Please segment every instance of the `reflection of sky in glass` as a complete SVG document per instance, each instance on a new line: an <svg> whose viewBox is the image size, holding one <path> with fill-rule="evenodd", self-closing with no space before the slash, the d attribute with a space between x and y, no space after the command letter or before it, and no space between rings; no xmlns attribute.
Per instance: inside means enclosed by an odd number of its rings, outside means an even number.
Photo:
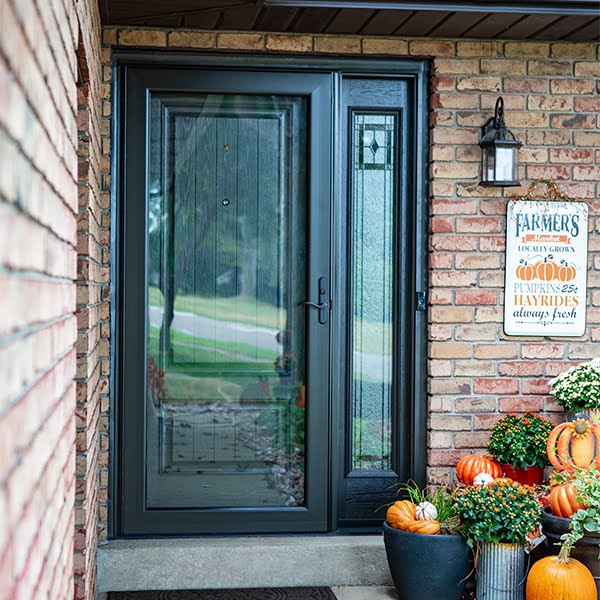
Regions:
<svg viewBox="0 0 600 600"><path fill-rule="evenodd" d="M353 440L353 469L366 470L383 470L391 468L390 457L391 415L390 400L392 375L393 311L393 240L396 163L395 159L396 115L388 113L373 114L355 113L353 117L352 246L353 363L352 368Z"/></svg>

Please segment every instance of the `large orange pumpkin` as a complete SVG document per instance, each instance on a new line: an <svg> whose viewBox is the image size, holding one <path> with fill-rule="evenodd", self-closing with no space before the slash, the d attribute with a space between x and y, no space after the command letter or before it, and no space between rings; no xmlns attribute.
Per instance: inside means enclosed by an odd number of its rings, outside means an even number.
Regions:
<svg viewBox="0 0 600 600"><path fill-rule="evenodd" d="M567 556L566 546L563 546L558 556L545 557L534 564L528 576L526 586L526 600L597 600L597 592L594 578L588 568L580 562Z"/></svg>
<svg viewBox="0 0 600 600"><path fill-rule="evenodd" d="M569 483L552 486L549 497L549 501L553 514L559 517L570 518L575 512L586 507L577 500L577 494L574 486Z"/></svg>
<svg viewBox="0 0 600 600"><path fill-rule="evenodd" d="M491 457L487 456L479 456L470 454L461 458L458 462L456 468L456 473L459 481L467 485L472 485L475 477L480 473L487 473L495 479L502 476L502 469L499 463Z"/></svg>
<svg viewBox="0 0 600 600"><path fill-rule="evenodd" d="M587 468L594 463L600 467L600 426L584 419L576 419L575 421L563 423L554 428L547 439L547 454L550 462L556 469L571 471L573 466Z"/></svg>
<svg viewBox="0 0 600 600"><path fill-rule="evenodd" d="M521 264L517 266L516 271L516 277L521 280L530 281L534 279L535 275L535 270L533 266L524 261L521 261Z"/></svg>
<svg viewBox="0 0 600 600"><path fill-rule="evenodd" d="M405 521L412 521L416 520L416 507L414 503L408 500L395 501L388 509L386 513L386 520L389 526L396 529L402 529L401 523Z"/></svg>

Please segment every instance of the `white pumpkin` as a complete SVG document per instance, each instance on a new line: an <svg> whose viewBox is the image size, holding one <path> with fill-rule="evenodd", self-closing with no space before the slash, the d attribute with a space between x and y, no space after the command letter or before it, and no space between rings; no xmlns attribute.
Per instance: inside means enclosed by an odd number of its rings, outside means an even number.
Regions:
<svg viewBox="0 0 600 600"><path fill-rule="evenodd" d="M473 485L476 486L485 486L494 481L494 478L488 473L483 472L478 474L477 474L473 480Z"/></svg>
<svg viewBox="0 0 600 600"><path fill-rule="evenodd" d="M417 520L436 520L438 516L437 508L429 502L425 501L416 506L415 512Z"/></svg>

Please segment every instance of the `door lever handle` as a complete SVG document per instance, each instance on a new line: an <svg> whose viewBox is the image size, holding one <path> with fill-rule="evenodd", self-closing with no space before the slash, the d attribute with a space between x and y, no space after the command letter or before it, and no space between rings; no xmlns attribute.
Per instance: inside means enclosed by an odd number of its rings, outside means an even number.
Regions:
<svg viewBox="0 0 600 600"><path fill-rule="evenodd" d="M309 306L322 310L329 307L328 303L320 303L318 304L314 302L308 301L302 301L298 303L298 306Z"/></svg>
<svg viewBox="0 0 600 600"><path fill-rule="evenodd" d="M298 306L305 306L316 308L319 312L319 324L327 324L330 305L328 279L325 277L320 277L318 283L319 297L319 301L318 303L306 300L299 302ZM325 302L320 301L325 299Z"/></svg>

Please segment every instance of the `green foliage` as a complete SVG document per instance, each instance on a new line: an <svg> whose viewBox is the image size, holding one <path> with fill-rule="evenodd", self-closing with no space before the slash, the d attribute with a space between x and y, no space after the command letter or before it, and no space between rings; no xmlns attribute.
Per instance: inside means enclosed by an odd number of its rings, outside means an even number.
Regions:
<svg viewBox="0 0 600 600"><path fill-rule="evenodd" d="M546 419L529 412L521 417L515 414L511 414L499 421L492 429L488 445L488 452L500 462L522 469L532 466L544 467L547 463L546 445L549 434L554 427L554 423Z"/></svg>
<svg viewBox="0 0 600 600"><path fill-rule="evenodd" d="M437 519L441 527L441 533L461 533L460 524L457 509L455 504L456 494L456 490L450 490L444 487L434 489L427 487L422 489L412 480L398 486L398 494L406 496L408 500L417 505L423 502L429 502L436 508L438 515Z"/></svg>
<svg viewBox="0 0 600 600"><path fill-rule="evenodd" d="M574 467L573 473L563 472L554 474L553 479L554 483L572 483L576 490L577 498L586 508L578 510L571 518L569 533L564 534L561 539L568 555L574 544L582 538L586 532L600 532L600 472L594 464L587 469Z"/></svg>
<svg viewBox="0 0 600 600"><path fill-rule="evenodd" d="M476 486L468 488L456 495L456 508L466 535L475 542L506 543L512 543L525 544L526 536L539 526L541 515L541 508L532 488L500 480L485 486Z"/></svg>
<svg viewBox="0 0 600 600"><path fill-rule="evenodd" d="M576 412L583 409L600 409L600 359L595 359L589 363L583 363L564 372L549 382L552 386L552 392L556 399L558 404L562 406L566 411L571 411Z"/></svg>

